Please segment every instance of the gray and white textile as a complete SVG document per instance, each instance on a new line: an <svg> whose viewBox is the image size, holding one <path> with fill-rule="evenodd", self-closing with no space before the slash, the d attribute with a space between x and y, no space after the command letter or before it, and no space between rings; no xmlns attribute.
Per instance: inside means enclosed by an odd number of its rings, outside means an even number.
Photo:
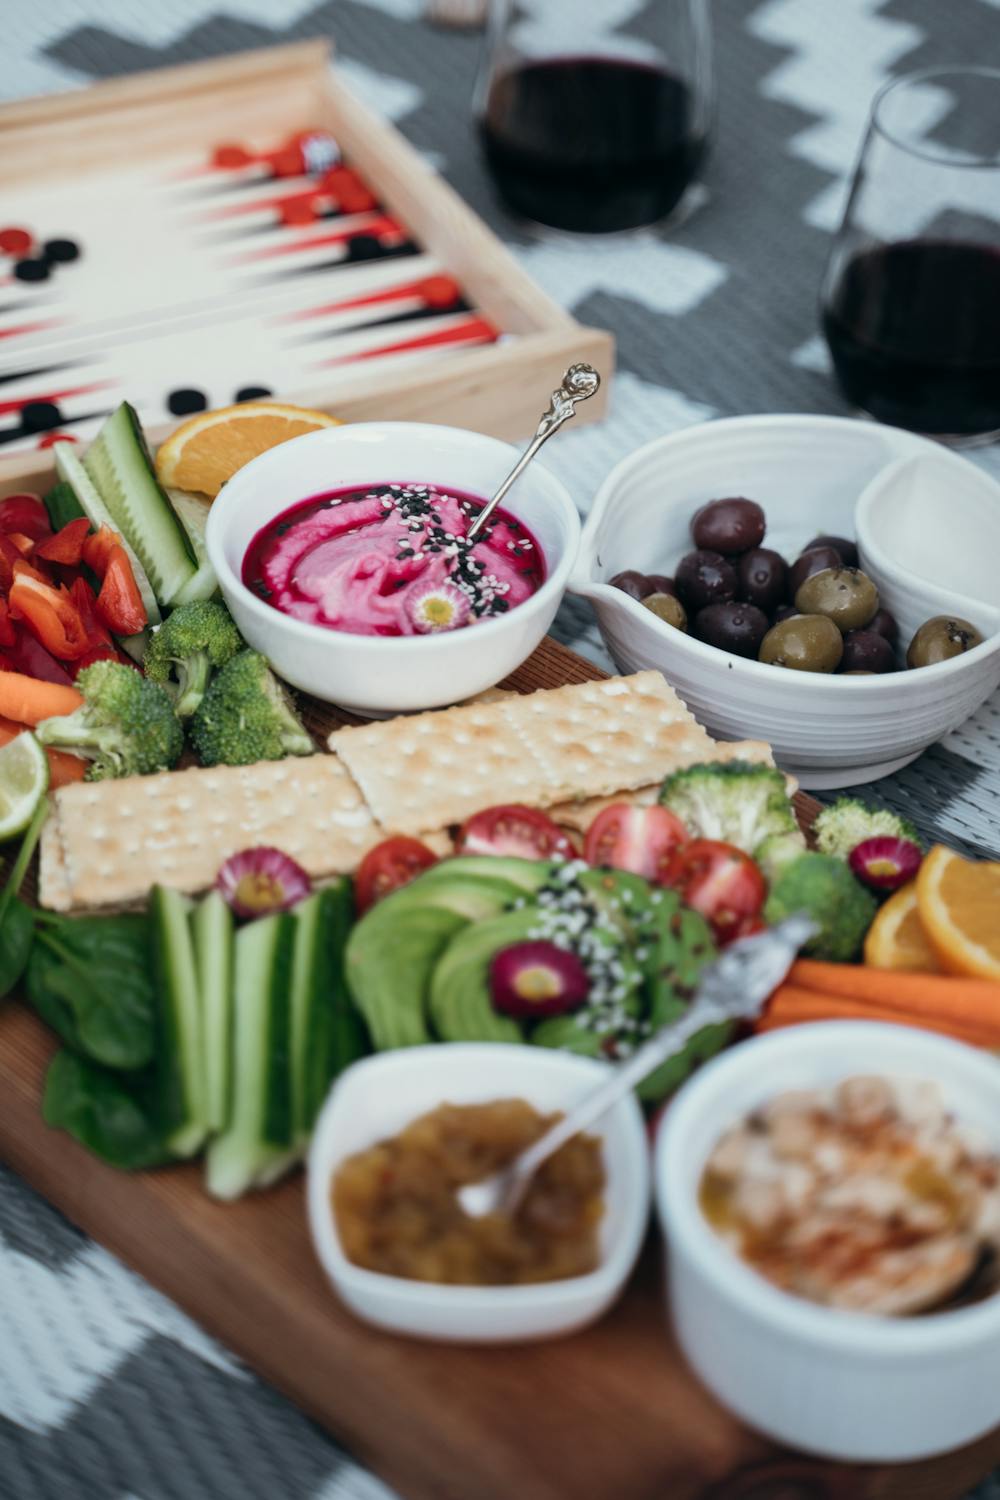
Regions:
<svg viewBox="0 0 1000 1500"><path fill-rule="evenodd" d="M426 26L420 0L8 0L1 0L0 97L66 88L115 74L324 34L335 36L341 65L354 84L409 137L513 247L533 276L584 321L610 327L618 338L620 369L612 412L604 426L562 436L549 454L584 510L611 464L654 435L717 415L775 411L844 412L817 331L816 291L873 92L889 75L936 63L1000 62L1000 0L715 0L719 103L719 131L699 209L677 228L644 230L598 241L524 228L495 206L468 123L479 37ZM321 1432L191 1323L179 1310L66 1222L13 1175L0 1169L0 1500L392 1500L384 1486L356 1466ZM1000 700L948 740L878 787L878 796L912 816L925 832L972 851L1000 856ZM557 618L559 638L606 663L588 606L570 602ZM548 4L595 5L622 29L640 33L655 0L547 0ZM1000 1483L982 1488L978 1500L1000 1500ZM996 450L977 459L1000 476Z"/></svg>

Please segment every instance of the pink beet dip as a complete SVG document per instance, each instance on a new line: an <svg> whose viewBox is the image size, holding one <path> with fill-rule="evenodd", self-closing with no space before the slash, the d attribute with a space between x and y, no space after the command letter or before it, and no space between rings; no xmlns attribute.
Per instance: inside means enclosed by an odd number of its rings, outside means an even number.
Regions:
<svg viewBox="0 0 1000 1500"><path fill-rule="evenodd" d="M500 508L471 548L465 534L485 502L479 497L430 485L398 483L332 490L290 507L257 533L243 558L242 581L257 596L281 612L308 623L353 634L384 636L414 635L452 629L497 617L527 600L545 581L545 561L538 543L521 521Z"/></svg>

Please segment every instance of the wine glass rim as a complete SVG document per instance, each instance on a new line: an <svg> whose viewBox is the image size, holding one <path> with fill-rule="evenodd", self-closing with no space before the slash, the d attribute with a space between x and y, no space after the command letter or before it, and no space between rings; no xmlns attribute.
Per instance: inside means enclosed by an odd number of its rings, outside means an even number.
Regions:
<svg viewBox="0 0 1000 1500"><path fill-rule="evenodd" d="M881 117L881 109L884 102L896 89L948 76L976 76L994 80L1000 87L1000 68L978 64L956 65L939 64L898 75L887 80L879 89L872 102L870 122L871 128L893 145L920 159L953 168L979 170L1000 168L1000 153L972 157L967 160L958 160L944 148L939 151L930 149L904 137L888 127Z"/></svg>

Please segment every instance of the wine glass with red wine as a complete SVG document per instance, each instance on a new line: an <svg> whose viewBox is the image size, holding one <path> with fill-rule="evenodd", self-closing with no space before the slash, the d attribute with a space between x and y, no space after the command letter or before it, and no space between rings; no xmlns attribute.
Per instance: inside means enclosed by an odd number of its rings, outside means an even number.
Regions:
<svg viewBox="0 0 1000 1500"><path fill-rule="evenodd" d="M927 69L892 81L877 95L842 227L831 254L822 292L822 322L838 380L849 401L876 419L958 445L1000 439L1000 70L969 67Z"/></svg>
<svg viewBox="0 0 1000 1500"><path fill-rule="evenodd" d="M652 223L669 214L680 202L705 156L712 110L712 65L707 0L660 0L629 21L617 0L492 0L488 44L476 90L476 112L485 158L501 197L518 215L570 231L611 232Z"/></svg>

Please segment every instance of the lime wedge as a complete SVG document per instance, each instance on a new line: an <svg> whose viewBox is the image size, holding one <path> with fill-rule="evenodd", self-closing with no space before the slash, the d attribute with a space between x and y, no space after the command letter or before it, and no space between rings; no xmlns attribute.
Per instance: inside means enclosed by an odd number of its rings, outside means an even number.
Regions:
<svg viewBox="0 0 1000 1500"><path fill-rule="evenodd" d="M0 749L0 841L11 839L27 827L49 785L49 766L44 750L33 734L26 730Z"/></svg>

